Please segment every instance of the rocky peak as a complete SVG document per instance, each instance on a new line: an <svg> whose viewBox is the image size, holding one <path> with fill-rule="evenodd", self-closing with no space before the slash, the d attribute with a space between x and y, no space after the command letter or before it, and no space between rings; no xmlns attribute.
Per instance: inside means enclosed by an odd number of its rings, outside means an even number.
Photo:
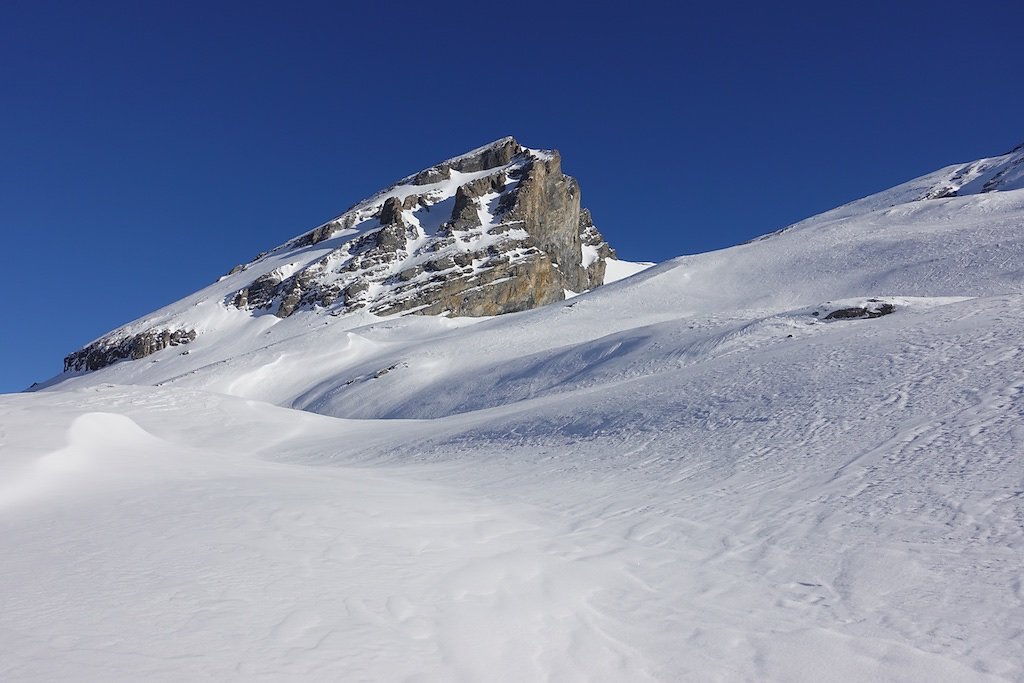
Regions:
<svg viewBox="0 0 1024 683"><path fill-rule="evenodd" d="M449 179L453 170L463 173L472 173L493 169L510 163L515 156L525 153L525 149L510 136L495 141L489 144L448 160L418 173L405 179L415 185L426 185Z"/></svg>
<svg viewBox="0 0 1024 683"><path fill-rule="evenodd" d="M409 177L292 243L292 247L319 243L331 237L354 235L321 257L284 277L273 271L239 289L231 299L232 305L246 310L271 312L285 318L300 309L328 308L338 314L365 307L381 316L401 312L478 316L522 310L564 298L564 290L582 292L603 283L603 269L585 261L584 243L593 248L605 242L589 217L581 221L579 185L562 171L558 152L526 149L512 138L504 138ZM615 257L607 244L596 260ZM508 283L513 274L520 282Z"/></svg>
<svg viewBox="0 0 1024 683"><path fill-rule="evenodd" d="M283 319L303 312L341 315L362 309L377 315L409 314L467 316L488 316L523 310L565 299L565 291L581 292L603 284L606 260L616 258L581 203L577 180L562 172L559 152L526 148L509 136L416 173L356 205L340 216L232 270L216 285L222 307L253 316L270 314ZM147 338L165 329L186 329L195 338L189 321L155 319L113 332L66 359L67 370L87 370L123 358L137 358L160 349Z"/></svg>

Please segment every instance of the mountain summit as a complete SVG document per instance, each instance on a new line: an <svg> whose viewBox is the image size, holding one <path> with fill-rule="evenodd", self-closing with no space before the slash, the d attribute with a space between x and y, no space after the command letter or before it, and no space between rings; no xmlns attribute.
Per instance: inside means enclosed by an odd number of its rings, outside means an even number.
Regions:
<svg viewBox="0 0 1024 683"><path fill-rule="evenodd" d="M212 325L209 316L198 320L193 308L214 306L247 319L268 314L280 319L300 313L348 314L362 309L379 316L403 313L480 317L520 311L555 302L605 283L607 263L617 256L594 225L589 211L581 208L578 181L562 172L559 152L526 148L508 136L409 176L357 204L343 214L235 268L219 282L186 301L107 334L65 359L65 371L96 370L122 359L138 359L165 348L190 343Z"/></svg>

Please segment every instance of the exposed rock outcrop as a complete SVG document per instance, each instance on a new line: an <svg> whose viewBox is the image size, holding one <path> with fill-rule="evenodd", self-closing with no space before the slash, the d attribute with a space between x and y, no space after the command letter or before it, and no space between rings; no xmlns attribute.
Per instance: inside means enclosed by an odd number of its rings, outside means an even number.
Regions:
<svg viewBox="0 0 1024 683"><path fill-rule="evenodd" d="M875 318L890 314L896 311L894 304L877 301L873 301L864 306L860 306L844 308L833 311L824 317L824 320L845 320L865 318Z"/></svg>
<svg viewBox="0 0 1024 683"><path fill-rule="evenodd" d="M450 179L452 170L464 173L470 173L493 169L510 163L515 156L523 152L523 148L511 137L506 137L464 155L452 159L420 172L411 177L412 184L419 185L427 185Z"/></svg>
<svg viewBox="0 0 1024 683"><path fill-rule="evenodd" d="M64 371L96 370L124 359L137 360L168 347L183 345L195 340L197 333L193 330L175 330L166 329L158 331L153 330L114 339L105 337L67 356L64 361Z"/></svg>
<svg viewBox="0 0 1024 683"><path fill-rule="evenodd" d="M579 232L583 248L584 256L582 266L586 268L587 282L592 283L604 283L607 260L617 258L617 254L604 239L593 223L592 217L588 209L581 209L579 220Z"/></svg>
<svg viewBox="0 0 1024 683"><path fill-rule="evenodd" d="M286 277L279 270L263 274L229 298L235 307L287 317L302 309L330 307L341 313L365 307L379 315L402 313L484 316L523 310L563 299L565 290L581 292L603 284L606 260L616 256L594 225L589 212L581 208L579 183L562 172L560 154L526 149L509 137L411 176L306 236L295 246L316 244L347 229L359 234Z"/></svg>

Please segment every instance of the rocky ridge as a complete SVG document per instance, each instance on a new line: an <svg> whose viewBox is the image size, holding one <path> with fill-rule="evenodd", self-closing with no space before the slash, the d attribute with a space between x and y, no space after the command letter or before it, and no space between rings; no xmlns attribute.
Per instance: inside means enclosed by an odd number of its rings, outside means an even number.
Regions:
<svg viewBox="0 0 1024 683"><path fill-rule="evenodd" d="M559 152L530 149L507 137L407 177L328 222L232 270L221 282L234 286L221 296L220 304L229 309L286 318L304 311L342 315L362 309L379 316L396 314L490 316L529 309L565 299L566 292L580 293L604 283L606 261L616 256L581 205L578 181L562 172ZM155 320L114 331L65 358L65 371L94 370L122 359L138 359L168 346L192 341L201 332L188 325Z"/></svg>

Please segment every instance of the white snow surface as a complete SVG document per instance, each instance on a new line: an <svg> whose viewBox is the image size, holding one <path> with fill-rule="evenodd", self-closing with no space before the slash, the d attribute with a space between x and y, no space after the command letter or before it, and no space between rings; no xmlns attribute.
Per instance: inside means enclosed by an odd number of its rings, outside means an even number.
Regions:
<svg viewBox="0 0 1024 683"><path fill-rule="evenodd" d="M56 377L42 392L0 396L0 680L696 681L1024 681L1024 190L1011 183L1014 154L943 170L732 249L675 259L553 306L489 319L309 315L222 320L191 344L82 375ZM840 308L879 310L885 303L895 311L877 318L826 319ZM960 173L960 196L921 199ZM198 306L187 298L170 312Z"/></svg>

